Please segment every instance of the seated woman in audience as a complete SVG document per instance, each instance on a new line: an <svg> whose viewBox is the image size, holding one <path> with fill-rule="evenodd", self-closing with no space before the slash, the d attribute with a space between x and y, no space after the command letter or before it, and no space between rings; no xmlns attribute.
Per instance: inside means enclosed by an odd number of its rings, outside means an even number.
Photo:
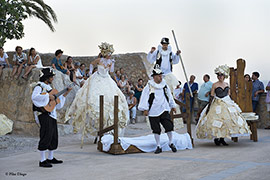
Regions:
<svg viewBox="0 0 270 180"><path fill-rule="evenodd" d="M55 56L52 61L51 63L53 68L60 71L64 74L70 75L70 71L66 68L64 67L60 59L63 53L63 51L59 49L59 51L58 49L55 53Z"/></svg>
<svg viewBox="0 0 270 180"><path fill-rule="evenodd" d="M66 62L64 64L64 68L70 71L70 79L72 82L76 82L75 68L73 62L73 60L71 56L68 56Z"/></svg>
<svg viewBox="0 0 270 180"><path fill-rule="evenodd" d="M28 60L27 67L26 65L24 76L23 74L22 78L26 79L28 75L34 67L35 68L43 68L42 62L40 56L39 56L34 48L31 48L29 52Z"/></svg>
<svg viewBox="0 0 270 180"><path fill-rule="evenodd" d="M80 62L76 62L75 65L75 74L77 83L81 86L79 87L82 87L84 83L83 75L81 73L79 69L80 67Z"/></svg>
<svg viewBox="0 0 270 180"><path fill-rule="evenodd" d="M23 50L21 46L17 46L15 49L16 52L15 53L13 57L14 66L13 67L12 75L11 76L13 80L14 76L16 80L20 75L22 71L22 69L26 66L27 60L27 55L21 51ZM14 74L18 73L17 74L17 75Z"/></svg>
<svg viewBox="0 0 270 180"><path fill-rule="evenodd" d="M79 69L78 69L82 75L84 78L85 76L85 64L83 63L81 63Z"/></svg>
<svg viewBox="0 0 270 180"><path fill-rule="evenodd" d="M134 96L134 94L135 94L133 90L132 90L130 91L129 91L128 95L127 100L129 111L129 116L130 114L129 118L131 116L130 122L131 124L135 124L136 114L136 108L137 100Z"/></svg>
<svg viewBox="0 0 270 180"><path fill-rule="evenodd" d="M138 83L139 84L135 85L135 95L134 95L139 103L140 97L144 87L143 84L143 79L140 78L138 81Z"/></svg>
<svg viewBox="0 0 270 180"><path fill-rule="evenodd" d="M9 61L8 60L8 56L6 52L5 54L3 47L0 47L0 77L1 77L3 69L6 67L10 67Z"/></svg>
<svg viewBox="0 0 270 180"><path fill-rule="evenodd" d="M85 74L85 79L84 77L85 80L89 78L90 76L89 72L90 74L90 69L86 69Z"/></svg>
<svg viewBox="0 0 270 180"><path fill-rule="evenodd" d="M116 70L114 75L114 79L117 84L118 84L118 83L120 79L121 73L120 75L120 70Z"/></svg>
<svg viewBox="0 0 270 180"><path fill-rule="evenodd" d="M129 85L128 81L123 74L122 76L121 74L120 79L118 83L118 85L121 90L126 97L129 91Z"/></svg>

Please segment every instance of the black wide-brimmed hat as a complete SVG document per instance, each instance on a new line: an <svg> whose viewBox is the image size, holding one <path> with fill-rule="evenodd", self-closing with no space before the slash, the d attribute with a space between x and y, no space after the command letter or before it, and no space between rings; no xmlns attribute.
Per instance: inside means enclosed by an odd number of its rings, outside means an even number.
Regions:
<svg viewBox="0 0 270 180"><path fill-rule="evenodd" d="M160 43L163 44L171 44L169 42L169 38L163 37L165 38L162 38Z"/></svg>
<svg viewBox="0 0 270 180"><path fill-rule="evenodd" d="M164 74L160 68L156 67L157 68L153 69L152 73L151 77L152 75L152 77L156 75L160 75Z"/></svg>
<svg viewBox="0 0 270 180"><path fill-rule="evenodd" d="M55 75L55 74L51 68L45 68L40 71L40 76L39 74L40 79L44 79Z"/></svg>

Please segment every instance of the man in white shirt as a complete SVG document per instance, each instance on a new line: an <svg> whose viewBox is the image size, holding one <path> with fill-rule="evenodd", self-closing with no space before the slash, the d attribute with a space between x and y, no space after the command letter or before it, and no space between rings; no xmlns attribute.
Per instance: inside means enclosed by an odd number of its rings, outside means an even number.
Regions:
<svg viewBox="0 0 270 180"><path fill-rule="evenodd" d="M144 111L144 115L149 117L150 124L157 144L157 148L155 154L161 153L162 149L160 143L160 135L161 131L160 124L161 123L165 129L165 133L167 133L169 140L169 146L173 152L178 151L172 142L172 133L174 126L169 113L172 109L176 113L176 105L170 90L167 86L166 82L162 80L162 76L163 72L159 69L154 69L152 75L153 79L149 81L145 88L143 89L138 108L140 111Z"/></svg>
<svg viewBox="0 0 270 180"><path fill-rule="evenodd" d="M59 97L60 103L56 105L52 112L47 112L43 107L47 105L50 100L55 100L55 96L48 93L52 90L50 85L52 82L55 74L53 72L50 68L45 68L40 71L40 81L33 91L32 96L33 106L33 110L35 115L35 119L40 126L40 139L38 149L40 152L41 159L39 163L39 167L52 167L52 164L58 164L64 162L53 157L53 152L56 148L57 150L58 142L57 117L56 109L61 109L64 105L66 96L70 92L71 88L68 88L67 92ZM45 158L45 152L49 149L48 159Z"/></svg>
<svg viewBox="0 0 270 180"><path fill-rule="evenodd" d="M169 44L169 39L167 38L162 38L162 39L160 43L162 44L158 46L157 51L155 47L152 47L150 52L149 52L147 56L147 60L152 64L156 63L155 64L154 68L159 67L164 74L164 78L166 81L172 93L178 84L178 80L177 79L172 73L173 64L178 64L180 59L180 55L181 51L179 50L174 54L170 45Z"/></svg>

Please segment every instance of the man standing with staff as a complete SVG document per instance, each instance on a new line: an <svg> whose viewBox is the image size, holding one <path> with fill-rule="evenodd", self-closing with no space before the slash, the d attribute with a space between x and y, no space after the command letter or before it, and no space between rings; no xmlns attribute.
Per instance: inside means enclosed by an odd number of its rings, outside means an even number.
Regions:
<svg viewBox="0 0 270 180"><path fill-rule="evenodd" d="M174 91L178 85L180 83L179 82L172 72L173 66L173 64L178 64L180 60L180 55L181 51L177 50L176 54L173 53L169 42L169 38L165 37L161 39L161 45L159 45L157 49L154 47L152 47L150 52L149 52L147 56L147 60L152 64L154 64L155 62L154 68L155 68L159 67L164 74L163 75L164 79L166 83L173 95L174 96L175 96ZM179 129L184 127L183 121L182 118L175 118L174 121L175 129ZM176 105L176 113L180 115L180 106Z"/></svg>
<svg viewBox="0 0 270 180"><path fill-rule="evenodd" d="M163 73L164 73L164 78L172 93L178 84L178 81L174 75L172 73L173 64L178 64L180 59L179 54L180 56L181 51L179 50L177 50L176 54L173 53L169 42L169 38L164 37L164 38L161 39L161 45L159 45L157 49L154 47L152 47L150 52L149 52L147 56L147 60L152 64L156 63L155 64L154 68L158 65Z"/></svg>

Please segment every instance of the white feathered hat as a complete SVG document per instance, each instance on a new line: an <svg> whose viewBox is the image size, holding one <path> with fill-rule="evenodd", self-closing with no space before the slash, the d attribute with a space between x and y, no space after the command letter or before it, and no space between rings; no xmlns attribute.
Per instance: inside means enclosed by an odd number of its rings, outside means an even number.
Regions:
<svg viewBox="0 0 270 180"><path fill-rule="evenodd" d="M227 78L229 77L230 70L229 66L225 64L226 65L221 65L219 66L214 70L216 74L219 74L220 73L224 75L226 79Z"/></svg>
<svg viewBox="0 0 270 180"><path fill-rule="evenodd" d="M106 42L102 42L101 45L97 46L99 47L101 52L100 52L103 57L105 57L112 54L114 51L113 45Z"/></svg>

